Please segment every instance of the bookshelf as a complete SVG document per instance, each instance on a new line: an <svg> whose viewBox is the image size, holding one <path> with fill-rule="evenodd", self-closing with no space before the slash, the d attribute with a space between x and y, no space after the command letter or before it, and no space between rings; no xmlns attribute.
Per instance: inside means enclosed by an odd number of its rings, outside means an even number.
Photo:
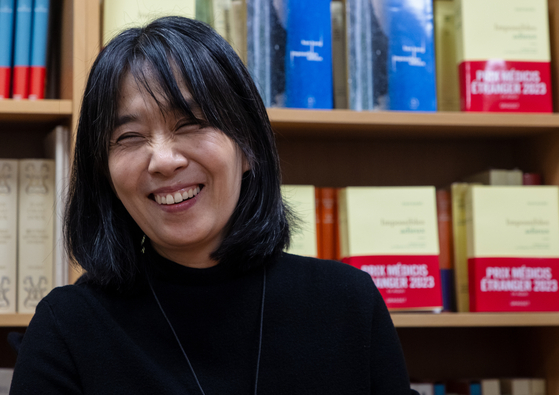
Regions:
<svg viewBox="0 0 559 395"><path fill-rule="evenodd" d="M351 185L432 185L443 187L465 176L490 167L520 168L525 171L541 172L547 184L559 185L559 49L559 0L550 0L555 114L437 113L355 112L346 110L318 111L287 109L269 109L270 120L276 133L282 165L284 183L340 187ZM467 377L539 376L547 378L548 395L559 395L559 313L490 313L464 314L394 313L392 317L399 333L411 376L420 379L441 379ZM60 100L33 102L0 101L0 137L7 143L0 145L0 156L8 156L15 151L18 157L31 156L43 142L41 138L57 124L64 124L74 131L78 116L81 96L90 64L100 47L100 0L62 0L62 10ZM0 337L12 327L27 327L32 315L12 314L0 316ZM13 362L0 357L0 366L10 366Z"/></svg>
<svg viewBox="0 0 559 395"><path fill-rule="evenodd" d="M54 30L52 39L56 47L60 48L56 55L58 67L56 82L56 97L38 101L20 100L0 100L0 158L16 158L43 157L44 153L43 145L45 136L59 125L66 126L73 134L78 118L81 98L90 64L99 50L99 0L59 0L51 3L52 12L56 14L58 28ZM0 314L0 338L5 339L10 331L23 331L32 318L32 314ZM9 367L15 364L15 355L4 339L0 345L0 367Z"/></svg>

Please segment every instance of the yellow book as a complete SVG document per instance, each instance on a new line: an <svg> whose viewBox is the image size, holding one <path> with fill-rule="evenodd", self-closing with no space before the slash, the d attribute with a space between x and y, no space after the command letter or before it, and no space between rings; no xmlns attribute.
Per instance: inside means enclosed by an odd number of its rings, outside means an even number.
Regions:
<svg viewBox="0 0 559 395"><path fill-rule="evenodd" d="M318 253L317 248L316 217L316 210L315 187L311 185L282 185L281 189L283 198L287 204L293 211L299 220L296 227L292 229L292 236L290 246L286 252L299 255L317 257Z"/></svg>
<svg viewBox="0 0 559 395"><path fill-rule="evenodd" d="M451 188L452 214L453 240L454 242L454 268L457 312L469 312L469 298L468 275L467 246L466 238L467 234L466 229L466 220L465 203L466 193L469 187L468 183L452 183Z"/></svg>
<svg viewBox="0 0 559 395"><path fill-rule="evenodd" d="M437 85L437 102L439 111L460 111L460 100L458 70L456 63L456 42L454 20L454 2L446 0L435 0L434 5L435 30L436 69Z"/></svg>
<svg viewBox="0 0 559 395"><path fill-rule="evenodd" d="M128 28L142 26L159 17L173 15L195 18L195 0L104 0L103 5L103 43L105 45L120 32Z"/></svg>
<svg viewBox="0 0 559 395"><path fill-rule="evenodd" d="M466 219L470 304L470 311L559 311L559 186L533 186L529 188L513 186L478 186L470 186L466 194Z"/></svg>
<svg viewBox="0 0 559 395"><path fill-rule="evenodd" d="M384 299L388 308L392 310L427 310L440 311L442 304L439 267L439 246L435 187L349 187L339 191L339 217L340 240L343 262L347 263L369 273Z"/></svg>

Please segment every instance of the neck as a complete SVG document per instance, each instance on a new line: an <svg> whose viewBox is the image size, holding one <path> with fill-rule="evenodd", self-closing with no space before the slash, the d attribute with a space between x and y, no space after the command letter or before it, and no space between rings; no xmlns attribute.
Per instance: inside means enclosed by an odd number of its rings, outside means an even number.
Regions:
<svg viewBox="0 0 559 395"><path fill-rule="evenodd" d="M153 248L158 254L167 259L186 267L197 269L203 269L215 266L219 263L218 262L210 258L210 253L206 251L187 251L176 249L162 248L159 246L152 243Z"/></svg>

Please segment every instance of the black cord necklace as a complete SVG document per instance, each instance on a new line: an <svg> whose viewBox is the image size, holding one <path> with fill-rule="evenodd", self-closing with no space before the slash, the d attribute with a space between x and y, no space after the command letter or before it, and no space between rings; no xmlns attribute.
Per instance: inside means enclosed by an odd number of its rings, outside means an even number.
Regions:
<svg viewBox="0 0 559 395"><path fill-rule="evenodd" d="M206 395L203 389L192 365L172 324L164 310L155 291L151 282L150 276L146 273L149 286L156 302L162 314L167 322L184 357L202 395ZM260 317L259 339L255 379L254 391L254 395L257 395L259 372L261 357L263 330L263 324L266 288L266 268L264 265L263 270L263 276L262 295ZM144 246L145 236L142 240L142 256L145 250Z"/></svg>

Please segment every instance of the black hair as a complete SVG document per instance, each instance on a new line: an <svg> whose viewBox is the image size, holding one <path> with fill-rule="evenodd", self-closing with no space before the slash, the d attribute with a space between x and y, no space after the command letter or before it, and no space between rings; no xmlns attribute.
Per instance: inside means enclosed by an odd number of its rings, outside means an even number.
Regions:
<svg viewBox="0 0 559 395"><path fill-rule="evenodd" d="M222 264L236 265L239 270L245 270L262 265L279 256L289 243L291 214L282 200L279 161L274 137L264 104L247 70L231 46L209 26L201 22L181 17L165 17L156 20L144 27L126 30L113 39L100 53L92 66L84 94L76 138L68 204L65 215L64 230L66 247L72 259L86 270L90 279L103 286L114 286L120 289L132 286L141 270L138 265L143 233L113 192L108 166L109 141L116 122L119 93L124 78L129 72L157 101L153 86L171 108L181 112L203 125L220 129L240 147L251 168L243 174L239 200L227 226L227 234L211 258ZM203 114L203 119L196 118L181 91L181 87L185 85Z"/></svg>

